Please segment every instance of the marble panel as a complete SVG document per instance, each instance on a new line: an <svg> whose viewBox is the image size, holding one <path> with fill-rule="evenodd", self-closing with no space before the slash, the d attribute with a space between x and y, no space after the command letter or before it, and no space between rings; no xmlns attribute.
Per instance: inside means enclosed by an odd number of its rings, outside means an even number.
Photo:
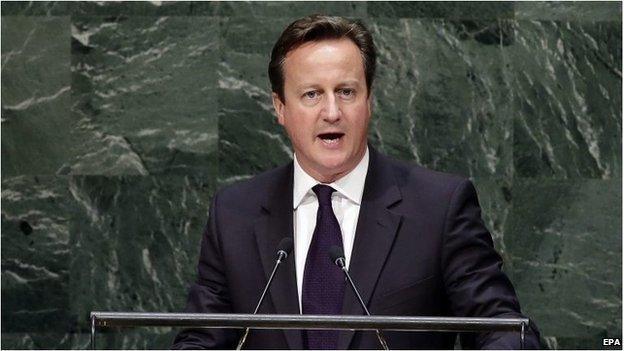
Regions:
<svg viewBox="0 0 624 351"><path fill-rule="evenodd" d="M501 47L513 44L513 34L510 21L486 22L462 22L425 19L378 19L370 23L379 53L377 81L373 90L374 103L370 134L372 142L389 155L413 161L436 170L478 177L488 176L507 177L512 176L512 126L502 60Z"/></svg>
<svg viewBox="0 0 624 351"><path fill-rule="evenodd" d="M250 18L261 17L278 18L287 17L295 19L301 17L317 13L320 14L360 18L367 17L367 12L368 2L358 1L291 1L287 2L277 1L264 1L260 2L252 1L242 1L238 2L226 1L215 4L218 8L218 14L227 18L238 17ZM278 27L281 31L285 27Z"/></svg>
<svg viewBox="0 0 624 351"><path fill-rule="evenodd" d="M275 1L164 1L92 1L62 2L48 1L38 2L17 1L2 3L2 15L40 16L59 15L86 16L210 16L235 17L281 17L285 15L299 17L316 13L355 17L366 17L367 3L358 1L289 2Z"/></svg>
<svg viewBox="0 0 624 351"><path fill-rule="evenodd" d="M4 349L36 350L45 349L66 349L83 350L90 349L90 334L86 333L65 333L61 332L57 333L41 332L24 332L20 333L3 331L1 339Z"/></svg>
<svg viewBox="0 0 624 351"><path fill-rule="evenodd" d="M622 83L621 68L622 55L621 22L602 22L590 23L518 21L514 25L515 45L503 49L506 65L511 68L505 71L510 88L514 125L514 165L517 177L592 178L616 178L621 176Z"/></svg>
<svg viewBox="0 0 624 351"><path fill-rule="evenodd" d="M70 16L73 2L63 1L3 1L0 5L2 16Z"/></svg>
<svg viewBox="0 0 624 351"><path fill-rule="evenodd" d="M282 128L277 122L273 111L267 70L272 46L284 27L295 19L290 17L278 18L257 18L249 19L234 17L224 22L222 29L223 47L222 58L218 72L219 78L219 181L224 184L250 177L258 173L289 161L292 157L292 150L288 139Z"/></svg>
<svg viewBox="0 0 624 351"><path fill-rule="evenodd" d="M71 281L67 292L70 297L72 311L76 316L85 317L93 310L116 311L174 312L182 310L185 305L188 285L196 278L195 272L199 251L199 244L207 218L208 202L214 191L215 183L200 176L161 175L157 176L136 176L114 177L88 176L72 178L70 184L73 196L82 209L82 214L72 221L71 230L72 259L70 263ZM141 328L137 329L108 330L98 338L98 347L109 349L160 348L169 348L174 333L170 328ZM88 318L79 318L80 331L89 331Z"/></svg>
<svg viewBox="0 0 624 351"><path fill-rule="evenodd" d="M136 174L215 174L217 164L217 74L219 20L214 17L151 17L124 18L72 17L72 111L80 119L76 128L89 132L92 137L89 144L81 145L82 153L65 164L60 172L64 174L94 174L113 175Z"/></svg>
<svg viewBox="0 0 624 351"><path fill-rule="evenodd" d="M442 18L456 20L475 20L512 19L514 16L513 2L496 1L441 1L437 2L419 1L373 1L368 4L368 16L375 18Z"/></svg>
<svg viewBox="0 0 624 351"><path fill-rule="evenodd" d="M15 177L3 177L2 184L1 245L2 279L2 340L3 348L51 348L50 338L29 336L32 332L42 332L61 336L54 345L70 347L68 343L61 342L63 334L76 329L76 316L72 314L69 293L71 275L70 268L71 250L70 229L72 217L78 209L66 185L67 181L64 177L52 176L19 176Z"/></svg>
<svg viewBox="0 0 624 351"><path fill-rule="evenodd" d="M190 16L196 14L204 16L210 16L215 15L218 7L218 2L214 1L201 2L193 1L81 1L72 3L71 10L73 16L99 16L114 17L157 16Z"/></svg>
<svg viewBox="0 0 624 351"><path fill-rule="evenodd" d="M71 126L76 122L69 113L70 103L70 48L68 39L70 34L70 24L69 17L40 17L4 16L2 20L1 30L2 36L2 117L1 121L2 147L2 176L8 176L26 174L54 174L71 155L76 153Z"/></svg>
<svg viewBox="0 0 624 351"><path fill-rule="evenodd" d="M2 245L2 342L4 348L89 348L89 312L94 311L130 311L173 312L181 310L185 304L189 284L194 280L200 240L207 218L208 202L215 190L215 182L199 176L160 175L156 176L128 176L122 177L80 176L14 177L3 180ZM104 329L98 339L98 347L109 349L168 348L175 332L172 328Z"/></svg>
<svg viewBox="0 0 624 351"><path fill-rule="evenodd" d="M566 21L585 22L608 21L622 21L622 3L618 1L514 1L515 13L516 20L545 20Z"/></svg>
<svg viewBox="0 0 624 351"><path fill-rule="evenodd" d="M545 179L515 179L512 191L513 209L505 227L504 243L511 259L507 270L516 287L524 312L531 316L541 328L542 335L550 348L565 349L602 348L602 338L622 337L622 238L621 215L622 210L621 179L604 180L580 179L575 180Z"/></svg>

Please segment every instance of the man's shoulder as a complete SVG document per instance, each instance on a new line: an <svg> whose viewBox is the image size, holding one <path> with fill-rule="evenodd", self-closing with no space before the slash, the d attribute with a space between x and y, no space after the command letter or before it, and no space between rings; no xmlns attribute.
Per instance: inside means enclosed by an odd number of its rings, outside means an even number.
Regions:
<svg viewBox="0 0 624 351"><path fill-rule="evenodd" d="M405 214L419 213L425 211L429 216L433 216L437 214L442 215L446 213L454 198L465 189L472 189L472 185L467 178L458 175L432 170L424 167L412 162L396 160L389 157L383 157L387 169L393 178L402 199L401 205L395 210Z"/></svg>
<svg viewBox="0 0 624 351"><path fill-rule="evenodd" d="M458 185L469 180L465 177L460 175L433 170L422 166L414 162L395 159L388 156L383 155L382 158L391 169L398 186L405 189L416 188L421 190L436 191L447 191L456 189Z"/></svg>

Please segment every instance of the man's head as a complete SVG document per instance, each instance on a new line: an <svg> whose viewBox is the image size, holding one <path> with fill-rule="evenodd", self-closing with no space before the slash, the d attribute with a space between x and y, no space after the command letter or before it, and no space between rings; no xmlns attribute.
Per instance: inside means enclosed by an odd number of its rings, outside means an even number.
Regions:
<svg viewBox="0 0 624 351"><path fill-rule="evenodd" d="M366 149L367 131L371 113L371 91L376 61L376 55L371 35L362 24L338 17L315 15L296 20L286 28L273 48L269 70L273 93L273 102L280 124L284 126L292 142L299 163L306 172L321 182L331 182L351 171L361 159Z"/></svg>
<svg viewBox="0 0 624 351"><path fill-rule="evenodd" d="M368 93L371 91L376 67L376 53L372 37L369 31L359 21L352 21L341 17L318 15L311 15L292 22L282 33L272 50L268 73L272 89L284 102L284 76L283 65L288 53L305 43L333 39L349 39L357 46L362 56Z"/></svg>

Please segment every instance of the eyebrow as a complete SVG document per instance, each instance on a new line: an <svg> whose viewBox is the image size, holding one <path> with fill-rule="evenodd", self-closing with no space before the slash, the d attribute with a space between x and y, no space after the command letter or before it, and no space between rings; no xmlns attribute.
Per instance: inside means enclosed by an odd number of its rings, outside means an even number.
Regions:
<svg viewBox="0 0 624 351"><path fill-rule="evenodd" d="M358 86L358 81L356 80L346 80L337 84L337 87L354 86ZM317 89L321 86L317 84L302 84L298 86L295 89L299 91L304 90L311 88Z"/></svg>
<svg viewBox="0 0 624 351"><path fill-rule="evenodd" d="M339 87L344 86L354 86L358 85L358 81L356 80L347 80L349 81L342 82L339 84L338 85Z"/></svg>

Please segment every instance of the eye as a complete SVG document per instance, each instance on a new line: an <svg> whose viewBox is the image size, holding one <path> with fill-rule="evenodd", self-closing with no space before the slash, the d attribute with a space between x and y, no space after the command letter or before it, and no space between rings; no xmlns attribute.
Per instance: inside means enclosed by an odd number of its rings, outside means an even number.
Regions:
<svg viewBox="0 0 624 351"><path fill-rule="evenodd" d="M354 89L346 88L344 89L340 89L339 92L343 97L347 98L351 98L355 95L355 91Z"/></svg>
<svg viewBox="0 0 624 351"><path fill-rule="evenodd" d="M318 95L319 95L317 91L310 91L305 93L304 92L303 96L308 99L314 99L318 97Z"/></svg>

